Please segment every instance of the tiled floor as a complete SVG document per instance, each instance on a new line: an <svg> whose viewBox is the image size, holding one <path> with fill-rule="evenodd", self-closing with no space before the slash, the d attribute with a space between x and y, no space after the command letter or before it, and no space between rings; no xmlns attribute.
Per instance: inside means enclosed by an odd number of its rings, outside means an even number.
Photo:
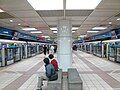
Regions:
<svg viewBox="0 0 120 90"><path fill-rule="evenodd" d="M72 67L77 68L78 72L79 72L81 77L83 81L83 90L120 90L120 64L118 64L105 60L104 60L100 58L83 52L79 51L73 53L73 62ZM44 69L43 61L42 61L45 56L42 54L34 57L30 58L9 66L0 68L0 90L36 90L37 85L37 81L38 75L40 75L44 74L45 70ZM47 86L47 82L44 82L44 85L43 90L46 90ZM65 85L63 87L65 88Z"/></svg>

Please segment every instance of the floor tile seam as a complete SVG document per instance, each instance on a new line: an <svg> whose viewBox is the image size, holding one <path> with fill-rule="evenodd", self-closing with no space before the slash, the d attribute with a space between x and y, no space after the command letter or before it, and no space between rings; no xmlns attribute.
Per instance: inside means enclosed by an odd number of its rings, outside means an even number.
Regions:
<svg viewBox="0 0 120 90"><path fill-rule="evenodd" d="M96 68L99 71L105 74L104 75L107 75L110 78L114 80L114 82L119 83L120 84L120 82L118 81L114 78L107 74L107 73L104 73L104 71L103 71L94 65L94 64L93 64L84 58L82 56L78 55L78 53L74 52L76 56L77 55L80 58L80 60L82 60L83 62L86 62L87 65L90 66L91 69L94 70L94 68ZM113 85L108 82L108 81L106 83L108 83L110 86L113 87ZM101 74L98 74L102 79L105 80L105 78L101 77ZM93 67L90 66L89 64L91 64ZM93 68L93 67L95 67Z"/></svg>
<svg viewBox="0 0 120 90"><path fill-rule="evenodd" d="M14 81L12 82L4 88L1 90L7 90L12 86L15 84L17 84L15 83L22 80L25 82L21 82L16 88L15 86L16 89L14 90L16 90L22 86L34 73L32 72L31 74L27 73L30 72L33 68L38 67L39 64L40 68L43 66L40 64L43 64L42 61L40 62L27 72L25 73ZM35 70L34 72L38 70L39 69ZM27 74L27 75L26 76L26 74ZM24 78L25 79L23 79L23 78Z"/></svg>

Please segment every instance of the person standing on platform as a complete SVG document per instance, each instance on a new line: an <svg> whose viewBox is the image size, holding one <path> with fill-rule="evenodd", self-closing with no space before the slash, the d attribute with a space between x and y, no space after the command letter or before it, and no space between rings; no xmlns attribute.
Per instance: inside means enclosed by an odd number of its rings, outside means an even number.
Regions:
<svg viewBox="0 0 120 90"><path fill-rule="evenodd" d="M49 55L49 45L47 45L47 52Z"/></svg>
<svg viewBox="0 0 120 90"><path fill-rule="evenodd" d="M57 51L57 45L54 45L54 53L58 52Z"/></svg>
<svg viewBox="0 0 120 90"><path fill-rule="evenodd" d="M53 44L50 48L51 52L51 54L54 54L54 48Z"/></svg>
<svg viewBox="0 0 120 90"><path fill-rule="evenodd" d="M44 55L46 55L47 49L46 45L45 44L43 48L44 52Z"/></svg>
<svg viewBox="0 0 120 90"><path fill-rule="evenodd" d="M48 56L51 61L51 63L54 67L56 72L57 70L58 72L58 63L56 59L55 59L53 54L51 54Z"/></svg>

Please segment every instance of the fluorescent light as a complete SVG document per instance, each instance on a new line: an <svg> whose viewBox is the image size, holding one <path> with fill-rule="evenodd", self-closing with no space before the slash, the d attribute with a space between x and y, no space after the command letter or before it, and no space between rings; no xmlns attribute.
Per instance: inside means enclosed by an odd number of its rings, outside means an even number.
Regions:
<svg viewBox="0 0 120 90"><path fill-rule="evenodd" d="M1 9L0 10L0 11L1 12L6 12Z"/></svg>
<svg viewBox="0 0 120 90"><path fill-rule="evenodd" d="M18 25L20 26L22 24L19 23Z"/></svg>
<svg viewBox="0 0 120 90"><path fill-rule="evenodd" d="M78 29L78 27L72 27L72 30L74 30Z"/></svg>
<svg viewBox="0 0 120 90"><path fill-rule="evenodd" d="M55 26L54 28L49 28L53 31L58 30ZM79 28L77 27L72 27L72 30L77 30Z"/></svg>
<svg viewBox="0 0 120 90"><path fill-rule="evenodd" d="M40 31L32 31L29 33L37 33L35 34L39 33L43 33Z"/></svg>
<svg viewBox="0 0 120 90"><path fill-rule="evenodd" d="M29 30L33 31L31 30L38 30L35 28L22 28L22 30L31 31Z"/></svg>
<svg viewBox="0 0 120 90"><path fill-rule="evenodd" d="M97 6L102 0L66 0L66 9L95 9Z"/></svg>
<svg viewBox="0 0 120 90"><path fill-rule="evenodd" d="M112 22L109 22L109 24L112 24Z"/></svg>
<svg viewBox="0 0 120 90"><path fill-rule="evenodd" d="M35 10L62 10L63 8L63 0L27 0Z"/></svg>
<svg viewBox="0 0 120 90"><path fill-rule="evenodd" d="M96 33L100 31L98 31L87 31L87 33Z"/></svg>
<svg viewBox="0 0 120 90"><path fill-rule="evenodd" d="M88 35L80 35L79 37L83 38L87 36Z"/></svg>
<svg viewBox="0 0 120 90"><path fill-rule="evenodd" d="M53 28L49 28L52 30L57 30L57 28L55 27Z"/></svg>
<svg viewBox="0 0 120 90"><path fill-rule="evenodd" d="M12 18L10 21L11 22L13 22Z"/></svg>
<svg viewBox="0 0 120 90"><path fill-rule="evenodd" d="M45 38L51 38L48 36L41 36Z"/></svg>
<svg viewBox="0 0 120 90"><path fill-rule="evenodd" d="M119 17L117 20L118 22L120 19Z"/></svg>
<svg viewBox="0 0 120 90"><path fill-rule="evenodd" d="M72 31L72 33L73 33L77 31Z"/></svg>
<svg viewBox="0 0 120 90"><path fill-rule="evenodd" d="M53 33L57 33L57 31L53 31Z"/></svg>
<svg viewBox="0 0 120 90"><path fill-rule="evenodd" d="M108 28L106 27L96 27L92 28L92 30L103 30Z"/></svg>

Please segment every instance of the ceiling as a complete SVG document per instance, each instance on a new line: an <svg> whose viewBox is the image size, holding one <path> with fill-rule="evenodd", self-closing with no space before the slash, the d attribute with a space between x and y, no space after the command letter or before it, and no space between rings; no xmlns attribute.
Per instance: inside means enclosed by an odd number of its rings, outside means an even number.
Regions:
<svg viewBox="0 0 120 90"><path fill-rule="evenodd" d="M59 19L63 19L64 10L47 10L37 11L26 1L28 0L0 0L0 9L4 10L5 11L4 13L0 13L0 26L2 27L6 27L8 28L17 30L22 31L21 27L32 27L36 28L41 31L42 31L42 34L34 34L38 36L44 35L47 36L56 37L56 33L55 35L50 29L50 27L56 27ZM73 32L73 37L75 37L86 34L89 35L94 35L92 34L88 34L87 31L92 29L93 27L98 26L108 26L111 28L113 28L120 27L120 21L115 20L118 18L120 18L120 0L102 0L100 4L93 10L66 10L66 19L70 19L72 21L72 25L75 26L79 26L79 28L74 34ZM14 20L12 21L14 22L10 22L10 19ZM109 22L112 22L111 26L110 24L109 26ZM17 25L20 23L22 25Z"/></svg>

